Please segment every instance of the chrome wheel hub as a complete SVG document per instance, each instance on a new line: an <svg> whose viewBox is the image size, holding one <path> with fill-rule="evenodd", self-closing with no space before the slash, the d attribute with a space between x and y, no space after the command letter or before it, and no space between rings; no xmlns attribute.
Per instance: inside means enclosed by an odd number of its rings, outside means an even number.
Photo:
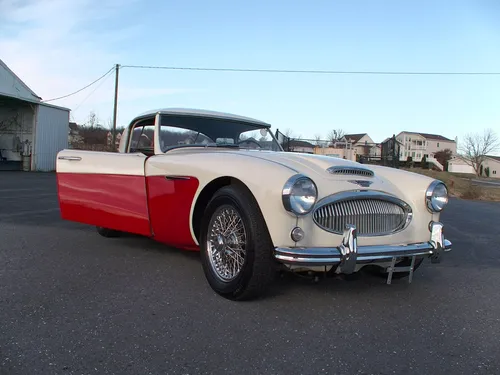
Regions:
<svg viewBox="0 0 500 375"><path fill-rule="evenodd" d="M216 275L223 281L227 282L236 278L242 270L246 254L246 234L244 225L241 216L232 206L226 205L218 208L211 218L208 229L207 248L210 264Z"/></svg>

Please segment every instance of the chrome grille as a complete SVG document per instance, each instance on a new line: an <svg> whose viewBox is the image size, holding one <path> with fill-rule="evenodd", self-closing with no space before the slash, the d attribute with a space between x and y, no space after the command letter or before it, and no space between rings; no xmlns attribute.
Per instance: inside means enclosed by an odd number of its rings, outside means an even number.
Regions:
<svg viewBox="0 0 500 375"><path fill-rule="evenodd" d="M411 208L404 202L394 197L382 193L362 192L352 192L350 198L345 199L327 199L325 203L320 203L313 213L313 220L318 226L327 231L339 234L343 233L344 229L347 224L356 225L358 236L374 236L390 234L400 231L406 227L412 217Z"/></svg>
<svg viewBox="0 0 500 375"><path fill-rule="evenodd" d="M327 169L328 172L335 175L354 175L366 177L372 177L374 176L374 172L370 170L364 168L354 167L349 167L335 166Z"/></svg>

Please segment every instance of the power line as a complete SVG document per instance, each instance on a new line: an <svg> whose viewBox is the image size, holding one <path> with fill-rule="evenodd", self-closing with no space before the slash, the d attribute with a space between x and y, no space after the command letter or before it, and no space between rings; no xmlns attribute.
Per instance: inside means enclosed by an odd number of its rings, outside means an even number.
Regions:
<svg viewBox="0 0 500 375"><path fill-rule="evenodd" d="M121 68L152 69L175 70L208 71L233 72L247 72L270 73L294 73L317 74L339 74L362 75L500 75L500 72L426 72L404 71L352 71L330 70L295 70L273 69L257 69L235 68L214 68L192 67L157 66L135 65L122 65Z"/></svg>
<svg viewBox="0 0 500 375"><path fill-rule="evenodd" d="M94 81L82 88L74 92L63 96L50 99L46 100L42 100L42 102L46 102L53 101L65 98L76 94L80 92L93 85L102 79L115 69L115 67L113 67L110 69L104 74Z"/></svg>
<svg viewBox="0 0 500 375"><path fill-rule="evenodd" d="M76 112L81 105L91 96L106 82L109 77L111 77L111 74L108 74L101 82L101 83L96 86L78 105L72 110L72 112Z"/></svg>

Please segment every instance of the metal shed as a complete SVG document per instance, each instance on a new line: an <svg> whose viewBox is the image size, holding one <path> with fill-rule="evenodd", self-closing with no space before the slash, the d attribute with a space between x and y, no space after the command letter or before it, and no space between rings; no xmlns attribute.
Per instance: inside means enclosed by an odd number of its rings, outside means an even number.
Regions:
<svg viewBox="0 0 500 375"><path fill-rule="evenodd" d="M69 109L45 104L38 105L35 117L35 122L33 134L33 144L31 164L31 169L38 171L52 171L56 169L56 154L63 149L68 148L69 120Z"/></svg>
<svg viewBox="0 0 500 375"><path fill-rule="evenodd" d="M69 117L70 109L43 103L40 97L33 92L21 79L10 70L4 62L0 59L0 170L14 170L53 171L56 167L56 156L59 151L68 147L69 123Z"/></svg>

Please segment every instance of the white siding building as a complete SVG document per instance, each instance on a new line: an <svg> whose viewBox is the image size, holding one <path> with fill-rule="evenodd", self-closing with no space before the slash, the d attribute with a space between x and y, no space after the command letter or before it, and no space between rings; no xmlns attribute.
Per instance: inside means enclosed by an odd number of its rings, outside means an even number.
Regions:
<svg viewBox="0 0 500 375"><path fill-rule="evenodd" d="M289 141L289 145L290 151L294 152L307 153L311 154L314 153L314 145L306 141L292 139L292 140Z"/></svg>
<svg viewBox="0 0 500 375"><path fill-rule="evenodd" d="M486 168L487 169L488 168L490 178L500 178L500 156L486 156L485 159L482 164L482 174L483 176L487 176Z"/></svg>
<svg viewBox="0 0 500 375"><path fill-rule="evenodd" d="M70 109L43 103L41 98L32 91L4 62L0 59L0 170L19 170L50 171L55 170L56 156L59 151L68 147L68 130Z"/></svg>
<svg viewBox="0 0 500 375"><path fill-rule="evenodd" d="M463 157L457 156L453 156L448 162L448 171L454 173L475 174L475 172L474 168L465 161Z"/></svg>
<svg viewBox="0 0 500 375"><path fill-rule="evenodd" d="M364 156L368 156L377 157L381 156L381 145L374 142L370 136L366 133L361 133L359 134L347 134L340 140L342 141L350 143L355 150L357 155Z"/></svg>
<svg viewBox="0 0 500 375"><path fill-rule="evenodd" d="M456 155L457 151L457 145L455 140L452 140L440 135L424 133L411 132L403 131L396 136L397 140L403 145L400 152L400 160L405 161L409 157L411 157L413 161L420 162L424 156L428 159L433 157L436 152L448 149L452 150L452 155Z"/></svg>

